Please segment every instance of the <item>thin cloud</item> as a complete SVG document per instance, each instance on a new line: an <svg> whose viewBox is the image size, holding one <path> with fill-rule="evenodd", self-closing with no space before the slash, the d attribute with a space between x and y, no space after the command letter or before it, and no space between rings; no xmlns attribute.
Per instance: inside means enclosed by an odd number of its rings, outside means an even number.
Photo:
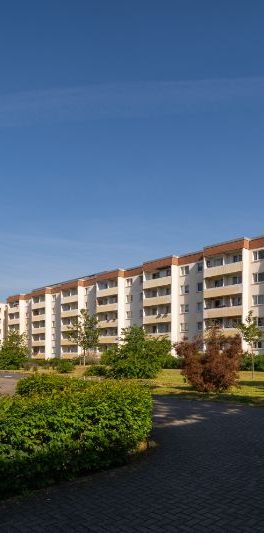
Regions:
<svg viewBox="0 0 264 533"><path fill-rule="evenodd" d="M263 103L264 77L257 77L253 78L242 78L187 81L145 82L111 83L91 84L87 86L15 93L0 95L0 127L6 127L23 126L46 122L82 121L121 118L150 117L215 110L224 105L255 105L256 101Z"/></svg>

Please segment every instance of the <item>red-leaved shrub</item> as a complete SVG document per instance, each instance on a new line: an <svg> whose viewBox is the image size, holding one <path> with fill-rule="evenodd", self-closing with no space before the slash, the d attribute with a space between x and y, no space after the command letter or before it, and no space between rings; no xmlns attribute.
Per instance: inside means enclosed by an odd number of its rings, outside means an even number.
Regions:
<svg viewBox="0 0 264 533"><path fill-rule="evenodd" d="M237 384L239 373L240 363L242 355L241 338L239 335L225 337L218 328L212 328L207 334L204 340L198 338L193 341L183 341L175 344L175 348L178 355L183 358L183 366L182 373L188 381L197 391L206 392L219 392L227 390L230 387ZM203 352L203 342L206 347Z"/></svg>

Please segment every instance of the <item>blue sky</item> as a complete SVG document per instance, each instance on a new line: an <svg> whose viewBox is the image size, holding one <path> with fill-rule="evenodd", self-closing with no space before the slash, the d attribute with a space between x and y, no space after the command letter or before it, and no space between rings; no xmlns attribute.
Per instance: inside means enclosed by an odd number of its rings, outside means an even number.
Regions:
<svg viewBox="0 0 264 533"><path fill-rule="evenodd" d="M264 5L262 0L221 0L158 0L48 0L44 2L9 0L0 9L0 298L35 287L115 267L133 266L147 259L195 250L205 245L243 235L250 236L263 234L264 163L263 136L264 102L264 36L263 27Z"/></svg>

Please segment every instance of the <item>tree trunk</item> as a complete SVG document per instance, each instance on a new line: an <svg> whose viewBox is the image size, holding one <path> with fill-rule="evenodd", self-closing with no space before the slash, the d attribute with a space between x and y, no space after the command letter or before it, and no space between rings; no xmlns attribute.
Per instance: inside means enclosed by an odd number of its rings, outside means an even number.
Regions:
<svg viewBox="0 0 264 533"><path fill-rule="evenodd" d="M252 381L254 378L254 369L255 371L254 366L254 348L252 345L251 354L251 361L252 377Z"/></svg>
<svg viewBox="0 0 264 533"><path fill-rule="evenodd" d="M84 348L83 362L84 368L86 365L86 352Z"/></svg>

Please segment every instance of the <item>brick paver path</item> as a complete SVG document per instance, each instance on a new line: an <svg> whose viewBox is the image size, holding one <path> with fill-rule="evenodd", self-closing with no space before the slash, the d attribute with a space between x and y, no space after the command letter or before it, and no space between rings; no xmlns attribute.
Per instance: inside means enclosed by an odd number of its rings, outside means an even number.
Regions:
<svg viewBox="0 0 264 533"><path fill-rule="evenodd" d="M21 375L13 374L9 374L7 370L6 372L0 372L0 396L3 395L11 395L15 393L16 385L20 378L21 380Z"/></svg>
<svg viewBox="0 0 264 533"><path fill-rule="evenodd" d="M264 409L238 405L181 400L174 397L164 397L156 400L154 437L161 445L127 466L94 475L42 491L21 500L10 500L0 506L1 524L0 533L13 532L142 532L237 532L264 532Z"/></svg>

